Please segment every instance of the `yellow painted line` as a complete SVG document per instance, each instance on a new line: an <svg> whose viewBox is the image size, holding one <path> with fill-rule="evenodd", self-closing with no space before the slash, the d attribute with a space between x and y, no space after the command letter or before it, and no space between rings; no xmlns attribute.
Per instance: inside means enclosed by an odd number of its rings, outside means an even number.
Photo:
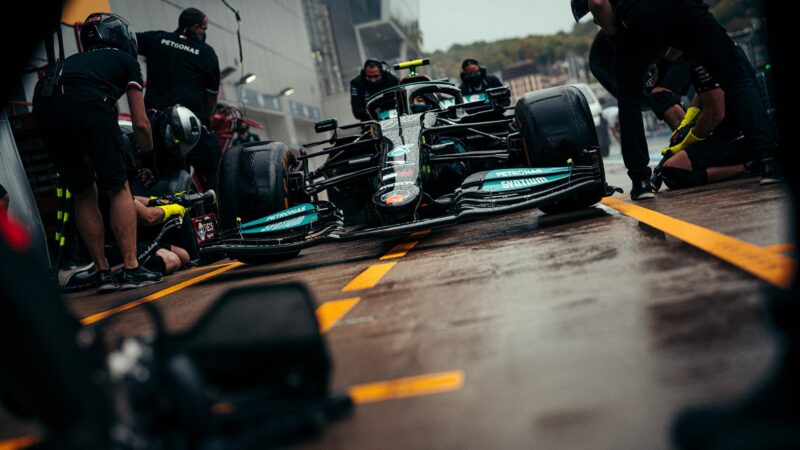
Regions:
<svg viewBox="0 0 800 450"><path fill-rule="evenodd" d="M146 303L154 301L184 289L200 282L236 268L244 264L239 262L235 262L213 271L188 280L152 294L112 309L89 316L81 320L82 325L90 325L105 319L111 316L134 308Z"/></svg>
<svg viewBox="0 0 800 450"><path fill-rule="evenodd" d="M234 264L234 262L228 262L230 263L225 263L213 265L203 266L193 268L189 270L190 272L199 271L218 268L221 267L226 267L232 264Z"/></svg>
<svg viewBox="0 0 800 450"><path fill-rule="evenodd" d="M419 241L410 241L401 243L392 248L389 252L380 258L381 261L392 259L400 258L406 255L410 251L417 245Z"/></svg>
<svg viewBox="0 0 800 450"><path fill-rule="evenodd" d="M0 450L17 450L26 448L38 443L39 441L38 439L31 437L22 437L9 440L0 441Z"/></svg>
<svg viewBox="0 0 800 450"><path fill-rule="evenodd" d="M785 289L789 287L795 267L795 261L791 258L784 255L771 252L757 246L717 232L689 223L671 217L646 208L612 198L604 198L601 202L605 205L679 239L772 284Z"/></svg>
<svg viewBox="0 0 800 450"><path fill-rule="evenodd" d="M359 404L371 403L453 391L461 389L463 385L464 375L462 371L445 372L418 376L352 386L348 392L354 403Z"/></svg>
<svg viewBox="0 0 800 450"><path fill-rule="evenodd" d="M774 253L782 253L789 252L795 249L796 245L793 243L786 243L782 244L779 244L771 246L764 247L763 250Z"/></svg>
<svg viewBox="0 0 800 450"><path fill-rule="evenodd" d="M343 292L371 288L373 287L398 263L394 262L388 262L390 263L377 264L369 267L348 283L342 290Z"/></svg>
<svg viewBox="0 0 800 450"><path fill-rule="evenodd" d="M316 309L316 314L320 329L320 333L326 333L360 301L359 297L345 299L325 302Z"/></svg>
<svg viewBox="0 0 800 450"><path fill-rule="evenodd" d="M408 238L411 239L421 238L425 236L431 232L431 230L422 230L420 231L414 232L409 235Z"/></svg>

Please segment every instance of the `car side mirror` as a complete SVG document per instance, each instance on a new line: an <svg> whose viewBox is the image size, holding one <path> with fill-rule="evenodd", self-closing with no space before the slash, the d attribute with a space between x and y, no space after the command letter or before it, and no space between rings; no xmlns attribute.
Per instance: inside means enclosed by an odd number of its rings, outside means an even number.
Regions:
<svg viewBox="0 0 800 450"><path fill-rule="evenodd" d="M314 124L314 129L317 134L330 131L335 131L338 127L338 120L331 118L333 119L327 119L319 121Z"/></svg>
<svg viewBox="0 0 800 450"><path fill-rule="evenodd" d="M334 118L330 118L332 119L327 119L316 122L314 126L315 131L317 134L332 131L330 142L332 143L336 142L337 138L338 121Z"/></svg>
<svg viewBox="0 0 800 450"><path fill-rule="evenodd" d="M495 107L499 106L504 107L510 100L511 96L511 92L509 88L505 86L487 89L485 92L490 103Z"/></svg>

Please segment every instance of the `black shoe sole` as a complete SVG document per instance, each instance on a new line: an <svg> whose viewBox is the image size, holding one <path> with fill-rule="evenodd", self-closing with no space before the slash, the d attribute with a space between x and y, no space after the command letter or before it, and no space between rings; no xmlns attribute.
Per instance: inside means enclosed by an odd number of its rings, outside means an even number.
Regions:
<svg viewBox="0 0 800 450"><path fill-rule="evenodd" d="M763 186L768 185L776 184L780 183L784 181L784 179L780 177L768 177L766 178L762 178L759 182L759 184Z"/></svg>
<svg viewBox="0 0 800 450"><path fill-rule="evenodd" d="M635 201L650 199L654 199L655 197L655 193L651 192L646 192L648 193L643 193L637 196L635 196L631 195L631 199Z"/></svg>
<svg viewBox="0 0 800 450"><path fill-rule="evenodd" d="M160 283L164 281L163 277L162 279L158 280L143 281L138 283L121 283L119 290L130 290L144 287Z"/></svg>
<svg viewBox="0 0 800 450"><path fill-rule="evenodd" d="M120 290L120 286L118 285L102 285L97 288L97 294L104 294L114 292Z"/></svg>

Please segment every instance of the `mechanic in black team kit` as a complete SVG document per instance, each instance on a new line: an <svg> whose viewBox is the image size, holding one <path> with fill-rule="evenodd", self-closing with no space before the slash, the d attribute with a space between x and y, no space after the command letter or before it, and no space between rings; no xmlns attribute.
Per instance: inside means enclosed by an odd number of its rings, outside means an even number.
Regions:
<svg viewBox="0 0 800 450"><path fill-rule="evenodd" d="M366 107L367 98L381 91L398 85L398 77L383 69L384 62L374 59L367 59L359 75L352 80L350 84L351 88L351 106L352 112L355 118L361 121L371 120Z"/></svg>
<svg viewBox="0 0 800 450"><path fill-rule="evenodd" d="M461 80L460 89L463 95L470 95L484 92L488 89L503 86L502 82L494 75L487 74L486 70L475 58L468 58L463 61L461 66L462 70L460 76Z"/></svg>
<svg viewBox="0 0 800 450"><path fill-rule="evenodd" d="M204 126L199 141L186 157L187 162L193 166L200 176L204 189L216 189L218 164L221 157L221 152L218 141L208 129L216 103L220 80L220 74L218 58L212 47L205 43L208 18L199 9L187 8L179 15L179 26L175 32L159 31L150 31L137 34L139 45L139 53L147 58L147 87L145 97L145 105L150 108L162 111L176 104L189 108L200 120Z"/></svg>
<svg viewBox="0 0 800 450"><path fill-rule="evenodd" d="M692 79L696 93L693 103L699 110L695 120L690 121L674 132L670 142L671 146L662 150L663 155L673 155L665 162L662 171L664 181L671 190L695 186L722 180L747 172L754 158L752 142L742 134L741 127L736 121L736 116L728 111L730 106L720 86L701 65L692 62ZM744 53L739 49L740 58L749 68L750 76L756 77Z"/></svg>
<svg viewBox="0 0 800 450"><path fill-rule="evenodd" d="M636 200L654 197L654 193L648 180L650 176L649 158L640 109L640 99L648 66L659 56L659 52L670 45L687 53L707 70L719 83L726 94L726 100L732 104L729 110L735 113L744 133L753 143L762 174L761 185L782 181L782 174L776 162L777 136L768 118L764 104L751 77L739 59L735 45L724 29L710 13L706 4L699 0L587 0L589 9L605 33L612 36L617 36L615 70L620 92L619 98L622 150L629 176L632 180L631 199Z"/></svg>
<svg viewBox="0 0 800 450"><path fill-rule="evenodd" d="M76 224L98 271L99 283L98 292L112 291L121 288L136 288L163 281L163 277L139 266L136 256L136 215L132 195L126 178L127 172L123 157L122 138L117 119L116 103L121 96L127 94L136 141L144 164L153 168L154 158L151 131L142 96L142 77L137 59L137 42L131 26L119 16L108 13L94 13L87 18L80 32L80 40L85 52L72 55L64 61L62 72L41 79L36 86L33 103L34 117L47 145L48 152L56 168L75 197ZM98 206L98 187L107 192L110 202L110 225L122 254L124 268L119 279L111 272L104 251L104 225Z"/></svg>

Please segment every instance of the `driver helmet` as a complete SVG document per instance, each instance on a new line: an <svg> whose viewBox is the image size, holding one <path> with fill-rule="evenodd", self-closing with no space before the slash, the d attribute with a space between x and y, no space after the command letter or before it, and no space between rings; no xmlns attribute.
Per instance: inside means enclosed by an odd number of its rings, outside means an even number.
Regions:
<svg viewBox="0 0 800 450"><path fill-rule="evenodd" d="M200 122L193 112L184 106L176 105L166 111L167 118L163 133L163 137L166 148L177 149L181 156L185 157L189 152L199 141L201 134L201 126Z"/></svg>
<svg viewBox="0 0 800 450"><path fill-rule="evenodd" d="M439 100L434 93L423 93L425 94L416 95L412 97L410 105L411 112L415 114L427 111L438 108L439 104Z"/></svg>
<svg viewBox="0 0 800 450"><path fill-rule="evenodd" d="M135 59L138 53L138 46L135 33L130 24L120 16L112 13L99 12L90 14L86 19L80 31L80 41L83 48L87 50L97 46L108 46L122 51L127 53Z"/></svg>

